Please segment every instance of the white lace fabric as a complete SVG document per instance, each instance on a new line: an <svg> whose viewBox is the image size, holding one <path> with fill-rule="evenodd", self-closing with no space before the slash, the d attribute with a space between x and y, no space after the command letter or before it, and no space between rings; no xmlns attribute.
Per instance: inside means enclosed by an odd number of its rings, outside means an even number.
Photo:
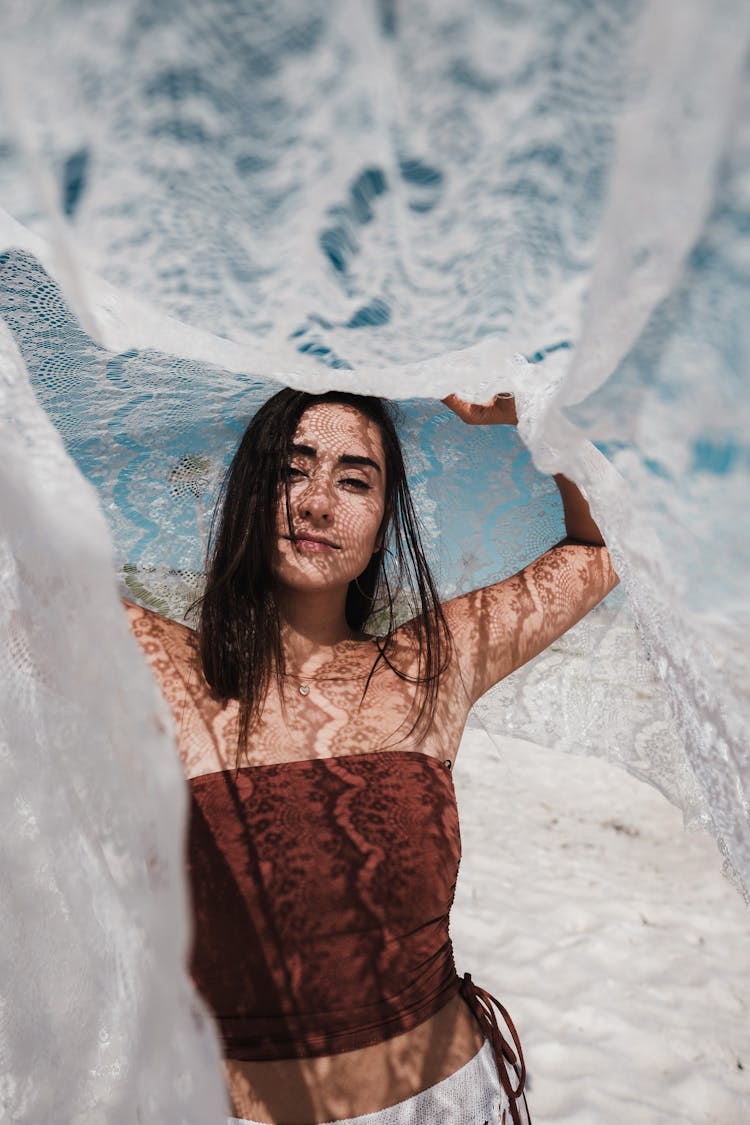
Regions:
<svg viewBox="0 0 750 1125"><path fill-rule="evenodd" d="M401 401L409 473L444 595L509 574L563 534L547 472L564 470L585 489L624 586L541 657L496 687L476 709L488 729L616 761L654 785L714 834L739 885L750 886L748 687L750 416L750 85L746 68L750 11L740 0L610 0L599 5L429 2L144 4L134 0L6 2L0 15L4 56L0 142L0 438L0 796L4 817L0 951L7 967L0 1002L1 1105L12 1121L165 1121L205 1122L224 1112L215 1038L180 966L190 931L180 858L186 804L162 706L124 626L115 586L176 617L199 588L204 540L217 483L249 415L280 384L381 393ZM434 401L454 389L479 400L512 389L520 402L519 434L465 428Z"/></svg>

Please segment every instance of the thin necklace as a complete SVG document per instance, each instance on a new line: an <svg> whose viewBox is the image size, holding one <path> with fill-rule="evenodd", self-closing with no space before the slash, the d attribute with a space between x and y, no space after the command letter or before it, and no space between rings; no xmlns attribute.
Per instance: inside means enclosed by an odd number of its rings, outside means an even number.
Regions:
<svg viewBox="0 0 750 1125"><path fill-rule="evenodd" d="M344 682L348 682L366 679L370 673L369 669L368 672L334 676L326 676L312 675L304 678L295 673L283 672L282 677L297 681L299 694L304 697L309 695L312 683Z"/></svg>
<svg viewBox="0 0 750 1125"><path fill-rule="evenodd" d="M358 673L350 673L345 675L325 676L314 673L304 677L299 674L285 671L281 673L282 677L297 681L299 694L304 697L308 696L310 692L312 683L329 682L343 682L367 679L370 674L372 674L372 668L366 672ZM367 640L359 643L368 644Z"/></svg>

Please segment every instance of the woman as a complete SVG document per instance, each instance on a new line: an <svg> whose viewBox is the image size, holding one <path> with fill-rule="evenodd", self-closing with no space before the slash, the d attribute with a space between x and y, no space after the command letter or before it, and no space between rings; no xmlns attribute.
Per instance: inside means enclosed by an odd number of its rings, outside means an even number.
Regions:
<svg viewBox="0 0 750 1125"><path fill-rule="evenodd" d="M229 470L221 512L214 525L197 633L130 604L131 622L175 715L179 748L191 792L189 860L195 918L192 976L216 1016L223 1039L233 1121L290 1125L353 1120L365 1125L417 1122L522 1122L527 1120L522 1057L514 1029L502 1036L492 997L455 971L447 926L461 847L451 772L469 708L487 689L556 640L617 584L600 534L576 485L559 476L568 537L513 577L440 605L424 558L394 424L381 400L334 392L319 396L283 389L251 421ZM466 422L515 423L513 396L503 395L481 408L451 396L444 401Z"/></svg>

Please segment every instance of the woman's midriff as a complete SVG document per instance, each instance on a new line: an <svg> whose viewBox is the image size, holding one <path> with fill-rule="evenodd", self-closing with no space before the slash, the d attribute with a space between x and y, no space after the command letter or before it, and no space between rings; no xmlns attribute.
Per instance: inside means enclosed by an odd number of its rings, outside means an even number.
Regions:
<svg viewBox="0 0 750 1125"><path fill-rule="evenodd" d="M409 1031L379 1044L331 1056L261 1062L225 1060L232 1114L236 1117L277 1125L308 1125L372 1113L407 1099L449 1077L474 1057L483 1044L483 1036L478 1024L460 995L456 995L433 1017Z"/></svg>

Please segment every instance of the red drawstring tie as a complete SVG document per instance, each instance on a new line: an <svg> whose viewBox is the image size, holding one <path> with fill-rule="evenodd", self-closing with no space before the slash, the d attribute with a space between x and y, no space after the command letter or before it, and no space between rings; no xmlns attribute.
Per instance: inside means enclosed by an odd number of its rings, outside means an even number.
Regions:
<svg viewBox="0 0 750 1125"><path fill-rule="evenodd" d="M470 974L465 972L461 986L461 993L481 1026L492 1047L501 1084L509 1100L511 1117L513 1125L532 1125L525 1097L526 1069L519 1037L507 1010L496 998L473 982ZM500 1013L509 1031L517 1051L517 1056L513 1049L501 1033L493 1005ZM514 1090L506 1064L506 1060L518 1076L518 1084ZM524 1106L527 1122L521 1120L518 1104L519 1100Z"/></svg>

